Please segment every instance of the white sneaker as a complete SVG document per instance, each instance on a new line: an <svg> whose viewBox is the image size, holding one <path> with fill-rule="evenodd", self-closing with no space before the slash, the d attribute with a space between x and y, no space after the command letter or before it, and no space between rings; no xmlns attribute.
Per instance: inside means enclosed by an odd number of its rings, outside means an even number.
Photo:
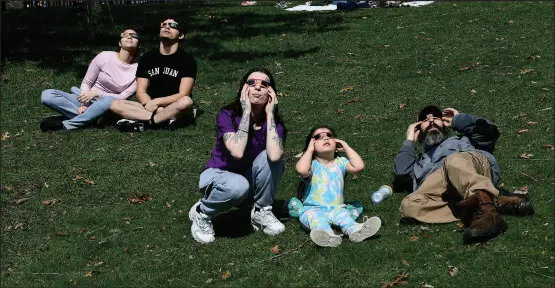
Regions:
<svg viewBox="0 0 555 288"><path fill-rule="evenodd" d="M382 223L380 217L370 217L363 223L356 223L357 226L354 231L349 234L349 239L353 242L360 242L376 234L380 228Z"/></svg>
<svg viewBox="0 0 555 288"><path fill-rule="evenodd" d="M329 233L323 230L311 230L310 235L310 237L314 243L315 243L319 246L324 247L336 247L340 245L342 241L342 237L338 235L332 234Z"/></svg>
<svg viewBox="0 0 555 288"><path fill-rule="evenodd" d="M189 212L189 218L192 222L191 229L191 233L193 237L196 241L200 243L205 244L215 241L214 231L211 220L211 217L201 212L197 212L197 206L199 206L201 202L199 201L192 206Z"/></svg>
<svg viewBox="0 0 555 288"><path fill-rule="evenodd" d="M251 212L251 224L257 232L260 228L265 234L272 235L277 235L285 230L285 226L276 218L272 212L272 206L267 206L262 208L261 207L259 211L255 211L255 207L254 206Z"/></svg>

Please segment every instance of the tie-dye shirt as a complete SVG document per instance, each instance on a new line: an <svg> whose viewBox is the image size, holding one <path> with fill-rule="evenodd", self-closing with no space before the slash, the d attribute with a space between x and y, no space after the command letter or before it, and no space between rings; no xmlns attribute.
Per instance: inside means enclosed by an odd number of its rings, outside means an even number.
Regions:
<svg viewBox="0 0 555 288"><path fill-rule="evenodd" d="M339 157L334 159L333 163L331 167L327 167L316 160L313 160L311 165L312 175L302 180L306 182L306 187L303 199L303 206L322 206L330 208L344 204L344 198L343 194L344 184L344 180L346 173L346 167L349 161L346 157Z"/></svg>

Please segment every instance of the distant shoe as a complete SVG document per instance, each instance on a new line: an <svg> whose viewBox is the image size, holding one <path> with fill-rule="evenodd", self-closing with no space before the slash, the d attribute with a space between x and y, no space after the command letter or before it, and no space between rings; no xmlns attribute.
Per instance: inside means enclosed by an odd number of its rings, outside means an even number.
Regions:
<svg viewBox="0 0 555 288"><path fill-rule="evenodd" d="M255 1L245 1L241 2L242 7L243 6L248 6L255 5L258 3Z"/></svg>
<svg viewBox="0 0 555 288"><path fill-rule="evenodd" d="M287 8L287 5L285 1L280 1L276 2L276 8L280 9L284 9Z"/></svg>
<svg viewBox="0 0 555 288"><path fill-rule="evenodd" d="M311 240L316 244L319 246L324 247L335 247L339 246L342 242L342 237L338 235L332 234L329 233L323 230L311 230L310 235Z"/></svg>
<svg viewBox="0 0 555 288"><path fill-rule="evenodd" d="M53 131L67 130L63 124L62 122L65 118L61 116L50 116L52 117L47 117L43 119L40 123L40 128L42 132Z"/></svg>
<svg viewBox="0 0 555 288"><path fill-rule="evenodd" d="M117 129L121 132L137 132L144 131L145 127L144 123L139 122L134 120L126 119L122 119L118 121L117 121L116 125Z"/></svg>
<svg viewBox="0 0 555 288"><path fill-rule="evenodd" d="M357 226L354 231L349 234L349 239L353 242L360 242L376 234L380 228L382 223L380 217L369 217L364 223L360 223L356 224Z"/></svg>

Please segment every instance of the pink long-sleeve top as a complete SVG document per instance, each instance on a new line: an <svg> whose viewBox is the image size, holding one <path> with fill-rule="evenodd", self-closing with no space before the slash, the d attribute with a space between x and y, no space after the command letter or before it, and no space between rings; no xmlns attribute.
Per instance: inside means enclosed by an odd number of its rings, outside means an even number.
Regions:
<svg viewBox="0 0 555 288"><path fill-rule="evenodd" d="M90 64L80 87L81 91L88 91L95 90L99 92L100 96L109 96L114 97L117 99L126 99L135 93L137 87L135 74L137 69L137 63L129 64L123 62L117 58L117 53L112 51L103 51L96 56Z"/></svg>

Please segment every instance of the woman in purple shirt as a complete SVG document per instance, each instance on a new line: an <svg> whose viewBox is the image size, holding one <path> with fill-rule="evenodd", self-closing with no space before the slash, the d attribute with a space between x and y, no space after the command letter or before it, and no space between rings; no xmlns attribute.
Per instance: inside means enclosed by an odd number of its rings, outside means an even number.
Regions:
<svg viewBox="0 0 555 288"><path fill-rule="evenodd" d="M42 92L41 99L43 104L63 115L64 120L59 117L48 117L41 121L40 127L43 132L58 130L72 130L88 125L108 111L113 99L125 99L134 94L137 88L135 77L137 66L136 60L139 47L139 38L136 30L126 29L120 36L118 52L104 51L97 55L90 64L80 87L71 87L71 94L60 90L48 89Z"/></svg>
<svg viewBox="0 0 555 288"><path fill-rule="evenodd" d="M264 68L253 68L241 80L235 101L220 110L216 119L217 133L217 141L208 162L200 176L199 187L204 196L190 209L189 217L192 222L191 231L193 238L199 243L209 243L215 240L211 219L217 213L225 211L237 206L254 203L251 213L251 224L255 230L260 230L269 235L275 235L284 231L285 227L272 213L272 205L280 179L284 171L283 148L286 132L282 119L278 112L278 101L275 82L270 72Z"/></svg>

